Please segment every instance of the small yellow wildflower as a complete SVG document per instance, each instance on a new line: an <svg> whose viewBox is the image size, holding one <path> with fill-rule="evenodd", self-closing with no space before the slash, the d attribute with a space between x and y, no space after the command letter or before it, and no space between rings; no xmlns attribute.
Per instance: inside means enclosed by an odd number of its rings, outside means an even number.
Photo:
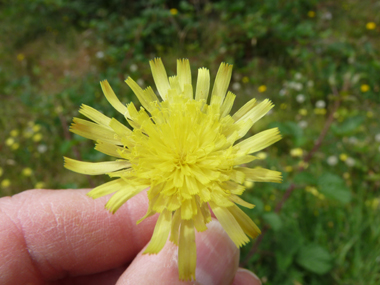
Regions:
<svg viewBox="0 0 380 285"><path fill-rule="evenodd" d="M360 87L361 92L363 92L364 93L369 91L370 90L370 86L366 84L362 84Z"/></svg>
<svg viewBox="0 0 380 285"><path fill-rule="evenodd" d="M84 104L79 112L94 122L75 117L71 128L72 132L97 142L95 149L118 159L114 161L92 163L65 158L65 167L79 173L91 175L107 174L116 179L95 188L88 193L90 197L97 198L114 193L105 207L114 213L129 199L148 187L149 208L145 216L138 223L156 213L160 214L151 240L143 253L156 254L163 248L170 234L170 240L178 246L178 261L179 279L184 280L195 279L196 255L195 231L205 231L211 219L210 207L233 242L239 247L250 241L248 237L255 238L260 234L259 228L236 204L250 208L255 206L246 202L239 197L245 190L243 183L247 180L254 182L281 182L281 172L258 167L253 169L241 166L257 159L253 154L262 150L281 139L278 128L269 129L239 142L259 119L263 117L274 105L267 99L259 103L252 99L233 115L229 115L236 95L227 91L231 78L232 66L224 63L220 65L209 100L210 76L208 69L199 68L195 92L193 92L190 64L186 59L177 61L177 75L169 77L160 58L150 61L153 77L162 100L158 98L150 86L144 90L132 79L128 78L126 82L138 98L142 106L138 111L132 102L126 106L120 102L107 81L102 81L101 86L105 96L112 106L123 115L133 129L130 129L114 118L109 118L98 111Z"/></svg>
<svg viewBox="0 0 380 285"><path fill-rule="evenodd" d="M19 131L15 129L11 131L10 134L12 137L17 137L19 135Z"/></svg>
<svg viewBox="0 0 380 285"><path fill-rule="evenodd" d="M10 137L11 138L7 138L5 142L6 145L9 146L13 145L15 142L14 138Z"/></svg>
<svg viewBox="0 0 380 285"><path fill-rule="evenodd" d="M33 140L34 142L38 142L42 140L42 134L40 133L36 133L38 134L33 135Z"/></svg>
<svg viewBox="0 0 380 285"><path fill-rule="evenodd" d="M285 168L285 172L292 172L293 171L293 167L291 166L286 166Z"/></svg>
<svg viewBox="0 0 380 285"><path fill-rule="evenodd" d="M252 188L254 186L254 182L247 180L244 182L244 186L247 188Z"/></svg>
<svg viewBox="0 0 380 285"><path fill-rule="evenodd" d="M19 148L20 144L16 142L15 143L11 145L11 149L13 150L17 150Z"/></svg>
<svg viewBox="0 0 380 285"><path fill-rule="evenodd" d="M173 16L178 14L178 10L175 8L171 8L170 10L170 14L173 15Z"/></svg>
<svg viewBox="0 0 380 285"><path fill-rule="evenodd" d="M265 152L260 152L256 154L256 157L259 159L263 160L267 158L267 153Z"/></svg>
<svg viewBox="0 0 380 285"><path fill-rule="evenodd" d="M368 22L366 25L366 29L370 30L374 30L376 28L376 24L373 22Z"/></svg>
<svg viewBox="0 0 380 285"><path fill-rule="evenodd" d="M290 154L291 156L296 157L301 157L303 154L303 150L300 148L293 148L295 149L291 149Z"/></svg>
<svg viewBox="0 0 380 285"><path fill-rule="evenodd" d="M27 176L27 177L32 175L33 172L31 168L27 167L28 168L24 168L22 171L22 175Z"/></svg>
<svg viewBox="0 0 380 285"><path fill-rule="evenodd" d="M270 205L266 204L264 207L264 210L268 212L272 210L270 209L272 209Z"/></svg>
<svg viewBox="0 0 380 285"><path fill-rule="evenodd" d="M339 155L340 160L342 161L346 161L348 157L348 155L344 153L343 153Z"/></svg>
<svg viewBox="0 0 380 285"><path fill-rule="evenodd" d="M349 172L345 172L344 174L343 172L343 176L345 179L349 179L350 177L350 173Z"/></svg>
<svg viewBox="0 0 380 285"><path fill-rule="evenodd" d="M300 109L299 112L300 115L305 116L309 113L308 112L307 109Z"/></svg>
<svg viewBox="0 0 380 285"><path fill-rule="evenodd" d="M19 61L23 61L25 58L24 54L21 53L17 55L17 60Z"/></svg>
<svg viewBox="0 0 380 285"><path fill-rule="evenodd" d="M242 79L243 84L244 83L248 83L249 82L249 78L246 76L245 75Z"/></svg>
<svg viewBox="0 0 380 285"><path fill-rule="evenodd" d="M11 184L10 180L8 179L4 179L3 181L2 179L1 186L2 188L6 188L10 186Z"/></svg>
<svg viewBox="0 0 380 285"><path fill-rule="evenodd" d="M318 115L325 115L327 111L325 108L315 108L314 111L315 114Z"/></svg>
<svg viewBox="0 0 380 285"><path fill-rule="evenodd" d="M307 17L314 18L316 14L314 11L308 11L307 15L309 16Z"/></svg>
<svg viewBox="0 0 380 285"><path fill-rule="evenodd" d="M258 88L258 92L262 93L266 91L267 89L266 85L260 85Z"/></svg>
<svg viewBox="0 0 380 285"><path fill-rule="evenodd" d="M41 125L37 124L35 124L32 128L33 132L37 132L40 131L41 127Z"/></svg>
<svg viewBox="0 0 380 285"><path fill-rule="evenodd" d="M37 182L34 186L35 189L43 189L45 187L45 183L43 182Z"/></svg>
<svg viewBox="0 0 380 285"><path fill-rule="evenodd" d="M284 110L287 109L287 104L285 103L281 103L280 108L280 109Z"/></svg>

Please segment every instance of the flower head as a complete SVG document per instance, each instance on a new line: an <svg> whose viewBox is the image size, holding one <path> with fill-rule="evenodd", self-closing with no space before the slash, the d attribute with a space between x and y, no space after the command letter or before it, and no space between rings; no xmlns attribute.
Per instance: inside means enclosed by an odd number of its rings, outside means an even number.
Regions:
<svg viewBox="0 0 380 285"><path fill-rule="evenodd" d="M145 216L140 219L138 223L156 213L160 214L151 240L144 253L153 254L158 253L164 246L170 233L170 241L179 246L178 253L179 278L183 280L195 279L196 257L195 230L204 231L211 220L210 207L234 243L239 247L245 244L261 232L254 223L236 204L250 208L255 207L238 197L245 191L244 183L247 179L253 182L281 182L281 172L260 168L251 169L240 165L254 161L257 157L251 155L278 141L281 137L277 128L266 130L237 143L237 141L245 136L255 122L264 116L273 106L269 99L258 103L253 98L231 117L229 114L235 98L234 94L227 91L231 78L232 66L222 63L217 74L209 103L210 75L206 68L200 68L194 97L189 60L177 60L177 75L168 77L161 59L150 60L153 77L162 100L160 101L150 86L144 90L132 79L128 78L126 82L136 95L142 106L139 111L132 102L126 106L119 101L107 81L100 82L102 89L109 103L125 117L132 129L88 106L82 105L80 112L92 121L75 118L71 131L84 137L97 141L95 149L118 159L114 161L91 163L65 158L65 167L75 172L92 175L106 174L115 179L97 187L88 193L89 197L96 198L114 193L106 205L113 214L129 199L148 187L149 208Z"/></svg>

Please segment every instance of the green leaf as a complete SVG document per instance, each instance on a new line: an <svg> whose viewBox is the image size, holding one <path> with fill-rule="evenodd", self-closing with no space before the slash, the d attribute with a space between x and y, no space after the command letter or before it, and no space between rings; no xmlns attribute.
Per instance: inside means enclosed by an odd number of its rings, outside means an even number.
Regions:
<svg viewBox="0 0 380 285"><path fill-rule="evenodd" d="M349 202L350 202L351 198L352 198L350 190L346 186L344 180L338 176L330 173L325 173L318 178L318 190L328 198L334 199L340 202L345 204Z"/></svg>
<svg viewBox="0 0 380 285"><path fill-rule="evenodd" d="M317 180L314 175L308 172L304 171L305 172L298 173L294 178L294 182L298 184L302 184L315 185L317 182Z"/></svg>
<svg viewBox="0 0 380 285"><path fill-rule="evenodd" d="M338 125L333 125L332 128L333 132L338 135L347 135L352 133L364 122L365 118L364 116L359 115L357 116L351 117L345 120L345 121Z"/></svg>
<svg viewBox="0 0 380 285"><path fill-rule="evenodd" d="M279 216L279 215L273 212L269 213L263 214L263 218L265 221L265 222L269 224L274 231L277 231L281 229L282 225L282 221Z"/></svg>
<svg viewBox="0 0 380 285"><path fill-rule="evenodd" d="M328 272L332 269L333 264L332 263L332 258L329 252L324 248L318 245L313 244L309 244L300 248L296 258L296 262L302 267L314 273L320 274L324 274Z"/></svg>

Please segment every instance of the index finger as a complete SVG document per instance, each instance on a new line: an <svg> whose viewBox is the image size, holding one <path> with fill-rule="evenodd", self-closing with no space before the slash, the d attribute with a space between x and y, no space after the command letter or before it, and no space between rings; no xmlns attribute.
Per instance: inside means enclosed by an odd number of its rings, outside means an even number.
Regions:
<svg viewBox="0 0 380 285"><path fill-rule="evenodd" d="M104 207L107 198L101 198L94 200L86 196L87 190L29 190L14 196L0 199L0 278L1 284L38 284L48 280L55 280L63 277L90 274L107 270L130 262L139 251L144 247L151 237L156 220L155 215L137 226L135 222L144 215L148 206L148 199L145 191L131 199L114 214L109 213Z"/></svg>

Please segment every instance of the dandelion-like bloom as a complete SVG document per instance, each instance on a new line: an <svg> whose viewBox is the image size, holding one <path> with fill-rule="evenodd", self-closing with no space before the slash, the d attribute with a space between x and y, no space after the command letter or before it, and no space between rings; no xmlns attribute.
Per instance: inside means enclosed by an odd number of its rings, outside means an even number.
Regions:
<svg viewBox="0 0 380 285"><path fill-rule="evenodd" d="M179 278L183 280L195 279L196 257L195 230L199 232L205 231L211 219L210 208L235 244L240 247L259 234L260 230L254 223L236 204L253 209L254 205L244 202L239 196L246 190L243 185L246 180L257 182L281 182L281 173L263 168L247 168L240 165L255 161L256 157L251 154L259 151L278 141L281 137L277 128L270 129L259 133L238 143L235 143L245 136L255 122L264 116L273 106L269 99L258 103L253 98L231 117L229 114L235 98L233 93L227 91L231 78L232 66L222 62L217 74L209 102L210 77L208 69L200 68L194 98L191 77L190 63L187 59L177 61L177 75L168 78L163 64L160 58L150 61L153 77L162 100L158 99L151 86L144 90L130 77L126 82L138 98L142 106L138 111L132 102L126 106L119 101L107 81L100 82L102 89L109 103L125 117L132 129L88 106L82 105L80 112L92 121L75 118L70 130L79 135L97 141L95 149L118 159L114 161L91 163L65 158L65 167L79 173L91 175L107 174L116 179L99 186L88 193L89 197L96 198L114 193L105 206L114 213L129 199L148 187L149 207L146 214L137 223L154 214L160 213L152 237L144 253L156 254L163 248L170 234L169 240L178 246L178 258Z"/></svg>

